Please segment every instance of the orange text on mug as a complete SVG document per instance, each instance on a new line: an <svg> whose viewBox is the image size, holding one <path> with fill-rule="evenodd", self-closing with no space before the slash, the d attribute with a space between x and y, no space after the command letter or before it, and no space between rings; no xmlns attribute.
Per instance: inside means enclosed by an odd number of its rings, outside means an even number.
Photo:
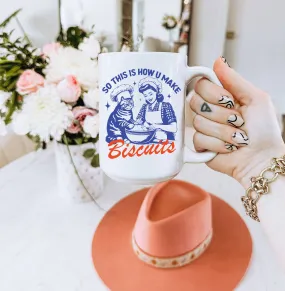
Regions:
<svg viewBox="0 0 285 291"><path fill-rule="evenodd" d="M115 141L111 141L108 145L109 149L109 152L108 157L111 159L115 159L120 157L125 158L129 157L130 158L135 156L138 157L145 155L149 155L170 154L172 153L176 150L174 142L169 143L169 141L167 140L163 142L161 141L160 143L156 144L143 145L137 146L126 143L122 140L113 140Z"/></svg>

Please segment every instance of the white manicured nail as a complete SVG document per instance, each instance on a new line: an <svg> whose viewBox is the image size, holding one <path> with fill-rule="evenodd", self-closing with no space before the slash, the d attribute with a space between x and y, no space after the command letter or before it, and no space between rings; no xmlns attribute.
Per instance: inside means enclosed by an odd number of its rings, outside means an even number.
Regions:
<svg viewBox="0 0 285 291"><path fill-rule="evenodd" d="M245 146L249 145L249 139L245 133L237 132L236 132L232 135L232 139L235 143L236 144L241 146Z"/></svg>
<svg viewBox="0 0 285 291"><path fill-rule="evenodd" d="M244 125L244 120L242 119L243 118L235 114L234 115L230 115L228 118L227 122L233 126L237 128L238 128Z"/></svg>
<svg viewBox="0 0 285 291"><path fill-rule="evenodd" d="M234 151L238 150L238 147L233 144L227 143L225 143L225 148L230 151Z"/></svg>
<svg viewBox="0 0 285 291"><path fill-rule="evenodd" d="M221 96L219 100L218 101L219 104L224 107L229 108L229 109L234 108L234 102L230 97L226 96Z"/></svg>

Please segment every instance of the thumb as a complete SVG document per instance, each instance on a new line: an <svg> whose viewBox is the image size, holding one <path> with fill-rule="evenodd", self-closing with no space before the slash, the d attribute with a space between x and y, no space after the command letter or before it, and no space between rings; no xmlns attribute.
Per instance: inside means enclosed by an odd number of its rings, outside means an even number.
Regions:
<svg viewBox="0 0 285 291"><path fill-rule="evenodd" d="M243 105L247 105L253 101L261 95L259 94L265 94L261 90L257 88L252 84L239 75L236 71L229 67L227 62L224 57L220 57L215 61L213 69L225 89L229 91L239 103Z"/></svg>

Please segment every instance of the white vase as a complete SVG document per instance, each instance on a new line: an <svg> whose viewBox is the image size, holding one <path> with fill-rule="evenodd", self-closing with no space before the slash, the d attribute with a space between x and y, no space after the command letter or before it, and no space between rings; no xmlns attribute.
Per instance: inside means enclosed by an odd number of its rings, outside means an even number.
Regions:
<svg viewBox="0 0 285 291"><path fill-rule="evenodd" d="M66 145L58 143L55 143L55 149L57 172L58 191L60 196L67 200L74 202L87 202L97 198L102 194L104 185L104 174L100 167L96 168L91 166L91 159L86 159L83 155L84 151L88 149L97 148L93 143L88 143L80 145L73 145L69 146L70 154ZM70 153L72 157L71 161ZM89 196L93 196L93 199Z"/></svg>

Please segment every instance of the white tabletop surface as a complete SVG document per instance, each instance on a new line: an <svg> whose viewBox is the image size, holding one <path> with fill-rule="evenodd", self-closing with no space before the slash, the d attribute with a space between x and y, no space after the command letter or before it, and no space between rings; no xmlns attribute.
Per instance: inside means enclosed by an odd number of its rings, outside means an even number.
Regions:
<svg viewBox="0 0 285 291"><path fill-rule="evenodd" d="M53 150L51 149L38 153L32 153L16 161L0 170L0 291L101 291L108 290L99 279L93 267L91 257L91 244L94 231L103 214L93 203L75 204L68 203L60 198L57 193L55 160ZM243 190L239 184L229 177L213 171L202 164L200 165L185 165L178 178L189 181L198 185L222 198L235 208L246 221L252 235L254 244L253 258L245 278L235 290L239 291L285 291L285 277L269 244L259 225L245 216L240 200ZM104 194L98 201L104 208L108 208L121 198L135 190L135 186L121 184L108 180L105 189Z"/></svg>

